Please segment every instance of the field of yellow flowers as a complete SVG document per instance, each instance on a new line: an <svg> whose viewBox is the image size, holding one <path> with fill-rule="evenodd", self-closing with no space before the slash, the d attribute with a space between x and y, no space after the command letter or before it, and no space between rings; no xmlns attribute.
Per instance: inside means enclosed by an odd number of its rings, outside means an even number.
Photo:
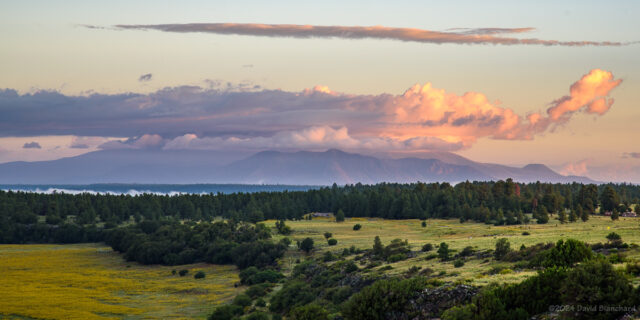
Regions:
<svg viewBox="0 0 640 320"><path fill-rule="evenodd" d="M164 266L146 266L127 262L110 248L100 244L78 244L74 245L0 245L0 318L90 319L159 319L204 318L216 305L233 298L239 289L233 287L238 280L236 267L199 264L181 266L177 268ZM172 273L172 269L188 269L189 273L183 277ZM193 275L202 269L206 274L205 279L194 279Z"/></svg>

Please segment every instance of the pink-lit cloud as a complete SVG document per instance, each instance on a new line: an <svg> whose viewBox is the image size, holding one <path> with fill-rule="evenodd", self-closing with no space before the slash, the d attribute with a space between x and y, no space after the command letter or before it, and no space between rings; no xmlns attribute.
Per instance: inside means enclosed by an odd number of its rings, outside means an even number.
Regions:
<svg viewBox="0 0 640 320"><path fill-rule="evenodd" d="M380 26L328 26L281 24L231 23L187 23L181 24L127 25L115 25L115 29L157 30L166 32L189 33L196 32L229 35L243 35L273 37L311 38L374 39L381 39L440 44L450 43L457 44L528 45L563 46L617 46L626 45L627 43L607 41L567 41L506 37L501 35L528 32L534 30L533 28L486 28L464 29L451 29L447 31L436 31L413 28L399 28ZM101 29L97 26L85 25L84 27L95 29Z"/></svg>
<svg viewBox="0 0 640 320"><path fill-rule="evenodd" d="M373 150L383 152L441 150L452 151L470 147L480 138L517 140L530 139L553 128L567 124L574 115L581 113L603 116L612 106L611 91L622 83L608 71L593 69L570 86L568 95L552 101L545 112L531 112L523 116L492 101L480 92L469 92L459 95L435 87L430 83L413 86L401 94L358 95L336 92L325 86L317 86L297 92L240 88L233 90L190 86L167 88L148 94L95 94L88 96L67 96L51 91L20 94L12 90L0 90L0 136L72 135L82 137L94 137L92 141L75 138L70 145L76 148L99 145L101 149L127 148L262 149L310 149L337 148L351 150ZM97 141L97 137L121 137L116 141Z"/></svg>
<svg viewBox="0 0 640 320"><path fill-rule="evenodd" d="M565 164L559 171L561 174L566 175L585 176L589 174L588 162L590 161L586 160L587 159L576 162L573 162Z"/></svg>

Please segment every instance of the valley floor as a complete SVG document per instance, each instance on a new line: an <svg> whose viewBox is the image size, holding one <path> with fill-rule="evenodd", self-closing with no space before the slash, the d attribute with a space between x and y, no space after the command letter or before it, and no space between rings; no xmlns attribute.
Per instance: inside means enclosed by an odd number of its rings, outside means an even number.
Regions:
<svg viewBox="0 0 640 320"><path fill-rule="evenodd" d="M101 244L74 244L70 245L0 245L0 286L3 292L0 296L0 316L19 319L41 318L54 319L106 319L110 318L153 319L205 318L216 305L227 302L247 288L233 288L238 281L238 273L236 267L199 264L174 267L164 266L146 266L127 262L110 248ZM621 218L616 222L607 217L594 216L588 221L563 224L552 218L548 224L538 225L495 226L471 222L461 223L456 220L427 220L427 226L422 228L420 220L393 220L354 218L338 223L329 218L285 222L294 230L290 236L294 241L281 263L285 273L306 256L295 248L295 240L311 237L315 242L314 256L321 257L327 250L339 255L343 250L352 246L361 249L372 248L374 237L379 235L384 245L397 238L408 241L415 256L405 260L372 267L368 272L402 274L412 267L431 268L432 274L444 281L464 283L482 286L492 282L520 282L534 271L519 271L513 263L496 261L492 258L467 258L463 267L454 268L453 262L426 258L436 252L419 252L423 244L430 243L435 246L445 241L455 253L470 245L477 252L493 249L498 238L507 238L514 250L539 243L555 242L560 239L572 238L590 243L606 242L606 235L616 231L627 244L640 244L640 218ZM626 251L628 260L640 260L640 251L636 248ZM324 232L330 232L338 242L336 246L328 246ZM193 275L200 269L206 273L206 279L194 279ZM184 278L171 272L175 270L188 269L189 273ZM276 221L266 221L267 226L274 227ZM355 223L363 227L357 231L352 230ZM635 286L640 280L635 278Z"/></svg>
<svg viewBox="0 0 640 320"><path fill-rule="evenodd" d="M237 271L234 266L222 266L206 264L197 264L174 267L164 266L146 266L127 262L109 247L99 244L73 244L69 245L0 245L0 318L83 319L178 319L205 318L216 305L230 300L240 290L233 287L238 280ZM172 270L188 269L189 273L183 277L172 274ZM206 273L205 279L194 279L193 275L200 270Z"/></svg>

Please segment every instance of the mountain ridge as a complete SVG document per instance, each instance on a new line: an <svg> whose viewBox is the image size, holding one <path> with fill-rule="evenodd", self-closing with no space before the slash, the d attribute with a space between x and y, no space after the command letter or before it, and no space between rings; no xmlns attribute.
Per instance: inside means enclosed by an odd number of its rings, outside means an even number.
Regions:
<svg viewBox="0 0 640 320"><path fill-rule="evenodd" d="M528 164L521 168L497 164L476 162L456 154L445 152L426 153L420 157L409 157L394 159L347 152L337 149L329 149L325 151L303 151L287 152L267 150L251 154L232 154L213 151L184 150L172 151L156 149L150 150L100 150L77 156L48 161L30 162L19 161L0 164L0 184L44 184L55 183L78 184L101 183L229 183L319 185L362 183L371 184L382 182L448 182L502 180L509 178L519 182L572 182L597 183L586 177L561 175L543 164Z"/></svg>

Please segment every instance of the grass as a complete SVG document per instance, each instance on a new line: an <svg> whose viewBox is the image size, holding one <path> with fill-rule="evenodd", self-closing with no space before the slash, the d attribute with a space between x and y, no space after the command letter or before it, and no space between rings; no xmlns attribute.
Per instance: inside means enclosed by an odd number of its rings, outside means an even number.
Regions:
<svg viewBox="0 0 640 320"><path fill-rule="evenodd" d="M233 288L239 277L235 267L204 264L171 267L165 266L146 266L126 262L109 247L98 244L77 244L73 245L0 245L0 318L93 319L126 318L130 319L203 318L218 304L229 301L246 287ZM493 249L498 238L507 237L515 251L523 244L527 246L542 242L555 242L560 239L573 238L590 243L605 242L607 234L615 231L628 243L640 243L640 218L621 218L616 222L607 217L593 216L588 222L561 224L553 218L546 225L494 226L471 222L461 223L456 220L428 220L424 229L419 220L393 220L353 218L339 224L328 218L285 222L294 229L291 238L298 240L308 237L314 239L316 248L312 254L319 257L328 250L340 255L343 249L353 246L363 249L372 248L374 236L379 236L385 245L395 238L406 239L416 253L426 243L437 245L445 241L450 248L459 252L465 247L470 246L477 250ZM463 267L455 268L452 261L441 262L437 259L425 260L426 255L436 252L436 247L431 253L418 253L416 257L390 264L383 264L369 272L378 272L382 268L392 266L385 273L400 274L414 266L431 269L445 281L483 285L493 282L518 282L531 275L534 271L518 271L512 263L499 262L492 259L467 259ZM293 244L282 262L285 271L290 270L298 258L305 257ZM324 232L331 232L338 241L337 246L328 246ZM490 275L487 271L498 266L514 270ZM636 249L629 252L628 259L640 260L640 251ZM170 273L174 270L188 269L189 273L183 277ZM195 280L193 276L199 269L206 273L206 278ZM352 226L357 223L363 226L355 232ZM275 227L275 221L267 221L267 225ZM635 278L635 285L640 284L640 278ZM526 230L530 235L522 235Z"/></svg>
<svg viewBox="0 0 640 320"><path fill-rule="evenodd" d="M129 319L179 319L204 318L216 305L232 299L241 289L233 288L238 279L236 267L205 264L196 264L176 267L160 266L146 266L127 262L110 248L100 244L78 244L74 245L0 245L0 286L2 290L0 297L0 317L62 319L119 319L125 317ZM188 269L190 273L183 277L171 274L173 269ZM194 279L193 275L201 270L207 274L205 279Z"/></svg>
<svg viewBox="0 0 640 320"><path fill-rule="evenodd" d="M316 244L315 255L319 256L328 250L338 254L345 248L353 247L367 249L372 247L375 236L379 236L385 245L396 238L408 241L414 251L419 251L423 244L430 243L436 246L445 241L450 248L459 252L468 245L477 250L494 249L497 239L504 237L508 239L513 250L518 250L521 245L529 246L538 243L555 242L560 239L572 238L590 243L606 242L606 235L613 231L620 234L625 242L640 244L640 218L621 218L616 222L607 217L593 215L589 221L563 224L552 217L548 224L540 225L536 224L507 226L495 226L472 222L461 223L457 220L427 220L427 226L423 228L420 220L392 220L361 218L352 218L338 224L331 218L315 218L311 220L288 221L287 225L291 226L294 232L290 237L297 241L310 236ZM441 278L445 281L461 281L477 285L484 285L491 282L517 282L535 273L531 271L516 271L504 274L486 275L491 268L500 265L513 269L513 264L498 262L491 258L486 261L478 259L467 260L462 268L454 268L453 261L441 262L437 259L425 260L427 254L419 253L416 257L390 264L384 264L374 270L390 265L394 268L384 273L399 274L414 266L433 269L435 274L446 272ZM337 246L329 246L323 236L324 232L331 232L338 241ZM293 249L284 260L291 261L305 256ZM640 252L636 249L629 253L628 259L640 259ZM357 223L363 225L360 230L354 231L352 226ZM267 221L268 226L273 226L276 221ZM531 235L522 235L526 230ZM436 249L429 253L435 253Z"/></svg>

